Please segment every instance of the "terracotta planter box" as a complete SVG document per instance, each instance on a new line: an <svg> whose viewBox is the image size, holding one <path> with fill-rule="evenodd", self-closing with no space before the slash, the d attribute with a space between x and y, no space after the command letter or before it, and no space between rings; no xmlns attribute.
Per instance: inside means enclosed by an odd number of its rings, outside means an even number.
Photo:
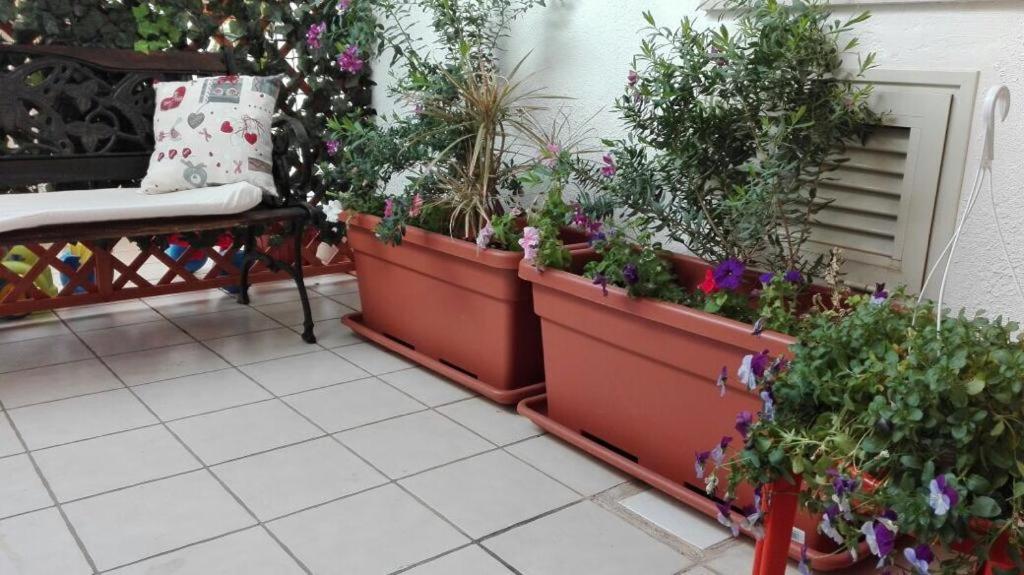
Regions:
<svg viewBox="0 0 1024 575"><path fill-rule="evenodd" d="M591 280L568 272L549 270L542 273L527 265L521 265L519 275L532 283L535 312L541 317L547 387L546 397L522 402L519 410L544 428L676 498L714 517L717 512L713 502L703 495L704 481L696 477L695 454L715 447L724 435L735 436L734 449L740 442L734 426L736 415L743 410L757 415L763 405L760 398L747 391L735 374L745 355L767 350L774 355L786 353L794 339L772 331L752 336L752 326L682 306L654 300L629 298L623 289L609 288L607 297ZM834 550L834 544L816 532L817 519L806 517L798 519L796 537L807 542L812 561ZM709 266L696 258L675 255L673 263L681 285L691 290L702 280ZM724 365L729 374L727 394L722 398L715 383ZM753 503L752 489L739 492L736 506L742 508ZM790 549L798 558L801 544L795 542Z"/></svg>
<svg viewBox="0 0 1024 575"><path fill-rule="evenodd" d="M514 404L523 398L543 392L544 378L539 321L534 313L530 285L517 276L522 253L490 249L481 251L474 244L416 228L409 228L400 247L390 246L378 240L373 232L380 218L360 214L348 223L348 239L355 258L362 313L346 317L343 321L356 332L499 403Z"/></svg>

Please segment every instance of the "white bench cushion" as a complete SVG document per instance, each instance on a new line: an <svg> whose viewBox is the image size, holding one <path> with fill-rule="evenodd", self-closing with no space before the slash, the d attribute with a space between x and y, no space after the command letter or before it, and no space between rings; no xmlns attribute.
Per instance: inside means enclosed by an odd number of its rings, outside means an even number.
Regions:
<svg viewBox="0 0 1024 575"><path fill-rule="evenodd" d="M246 181L218 186L201 188L157 195L145 195L137 188L122 188L0 195L0 233L43 226L157 218L224 215L240 213L255 207L261 203L264 193L256 186Z"/></svg>

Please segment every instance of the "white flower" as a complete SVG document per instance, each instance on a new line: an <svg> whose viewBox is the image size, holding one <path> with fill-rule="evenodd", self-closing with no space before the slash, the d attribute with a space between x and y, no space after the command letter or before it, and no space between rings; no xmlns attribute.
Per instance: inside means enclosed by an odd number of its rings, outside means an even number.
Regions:
<svg viewBox="0 0 1024 575"><path fill-rule="evenodd" d="M935 515L942 516L949 512L951 505L950 497L945 493L937 480L933 478L929 485L929 496L928 501L929 505L934 511Z"/></svg>
<svg viewBox="0 0 1024 575"><path fill-rule="evenodd" d="M323 208L326 218L328 222L338 222L341 214L344 208L339 200L332 200L326 204Z"/></svg>
<svg viewBox="0 0 1024 575"><path fill-rule="evenodd" d="M818 527L819 531L840 545L844 544L845 540L832 523L830 516L826 513L823 517L821 522Z"/></svg>

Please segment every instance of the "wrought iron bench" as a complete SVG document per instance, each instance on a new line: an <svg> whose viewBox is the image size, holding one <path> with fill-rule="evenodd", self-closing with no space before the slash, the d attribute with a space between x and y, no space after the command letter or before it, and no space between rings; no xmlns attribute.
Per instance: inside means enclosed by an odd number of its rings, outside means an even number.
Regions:
<svg viewBox="0 0 1024 575"><path fill-rule="evenodd" d="M291 277L299 290L304 316L304 341L316 342L304 276L351 271L354 265L344 254L325 264L315 254L319 241L309 225L314 214L304 199L313 168L309 144L300 123L281 113L274 121L274 181L282 200L235 214L163 217L44 226L0 232L0 256L17 252L23 260L19 274L0 264L0 317L23 315L35 311L237 285L239 303L249 304L249 284ZM9 45L0 47L0 213L7 193L44 183L60 190L109 188L136 185L145 174L152 149L153 81L236 73L230 53L169 52L146 54L114 49ZM62 251L71 244L92 250L90 260L76 268L61 258ZM165 253L168 235L187 234L188 246L176 259ZM139 273L144 263L154 260L163 264L167 271L155 282ZM220 230L231 231L231 247L218 249L208 240ZM200 253L213 262L212 270L190 270L186 264ZM61 287L45 290L38 285L55 271L67 279ZM272 230L287 238L288 244L274 246L262 240ZM130 255L113 247L126 238L140 247Z"/></svg>

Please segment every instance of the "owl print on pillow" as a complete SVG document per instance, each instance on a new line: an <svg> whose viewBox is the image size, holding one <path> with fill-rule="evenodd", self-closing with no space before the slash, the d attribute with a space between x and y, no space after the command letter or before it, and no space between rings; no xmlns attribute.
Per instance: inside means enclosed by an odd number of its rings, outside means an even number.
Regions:
<svg viewBox="0 0 1024 575"><path fill-rule="evenodd" d="M155 146L146 175L142 183L142 191L150 195L245 181L254 184L269 194L276 194L272 172L272 148L271 125L281 77L223 76L203 78L182 82L160 82L155 85L156 105L154 116L154 132Z"/></svg>

